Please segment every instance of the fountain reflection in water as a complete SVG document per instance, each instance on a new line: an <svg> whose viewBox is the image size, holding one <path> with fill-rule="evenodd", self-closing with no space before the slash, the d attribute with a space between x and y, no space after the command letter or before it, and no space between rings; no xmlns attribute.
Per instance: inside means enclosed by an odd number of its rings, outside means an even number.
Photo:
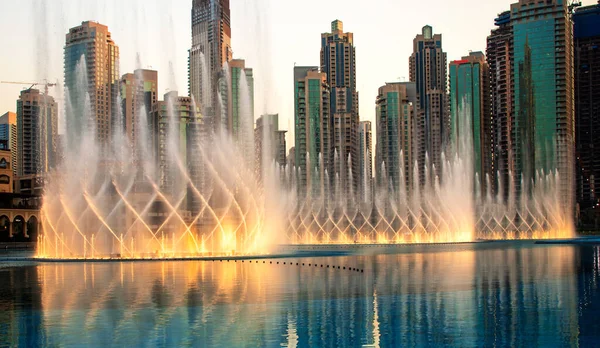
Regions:
<svg viewBox="0 0 600 348"><path fill-rule="evenodd" d="M393 180L382 175L380 186L373 193L344 190L340 170L329 173L321 156L315 159L307 157L307 168L315 169L311 181L304 187L298 185L299 168L263 165L264 173L257 174L254 167L252 120L250 91L242 73L240 93L239 134L235 140L220 126L214 134L212 124L227 125L224 112L215 120L202 116L209 113L206 107L197 114L193 98L191 113L182 121L175 98L166 98L167 124L159 130L143 108L136 119L136 137L132 140L121 131L123 116L117 112L110 143L100 145L96 140L96 123L88 95L71 100L66 90L67 129L72 126L69 122L83 122L82 133L74 135L65 151L65 160L46 189L43 217L44 233L40 237L39 256L56 258L149 257L167 258L172 257L268 253L273 245L284 243L429 243L473 241L477 238L545 238L568 237L573 233L570 211L561 199L559 174L555 171L539 172L531 183L521 181L520 186L531 194L516 195L516 178L510 175L507 197L492 194L489 176L485 176L486 185L474 174L471 132L463 132L456 138L448 156L441 155L441 165L438 169L426 155L422 164L414 162L411 173L405 173L405 153L399 151L400 177ZM88 83L83 57L78 68L77 91L86 91ZM333 162L336 169L352 168L353 157L342 158L335 152ZM463 124L469 127L469 105L464 102L460 115ZM232 84L226 65L220 83ZM179 135L186 126L187 142L183 144ZM262 148L265 154L272 154L269 141ZM212 90L205 79L202 87L207 93ZM413 180L408 187L403 184L409 175ZM158 166L160 156L167 159ZM379 170L386 172L384 162ZM353 179L350 169L346 177ZM423 177L422 185L415 178Z"/></svg>

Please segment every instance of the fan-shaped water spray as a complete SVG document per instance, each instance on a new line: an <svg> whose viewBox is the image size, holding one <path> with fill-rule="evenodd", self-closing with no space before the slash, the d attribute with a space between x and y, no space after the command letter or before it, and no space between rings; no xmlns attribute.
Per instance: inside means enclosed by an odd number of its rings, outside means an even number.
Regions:
<svg viewBox="0 0 600 348"><path fill-rule="evenodd" d="M280 167L270 156L273 144L264 138L262 162L258 173L255 161L251 95L244 74L240 78L239 118L237 134L229 134L224 127L213 128L204 116L206 104L197 105L188 97L185 107L175 91L166 95L164 107L150 113L142 106L136 118L134 138L124 134L123 114L116 113L109 142L97 142L97 129L86 87L88 80L83 58L78 67L77 91L66 90L68 142L63 165L52 175L44 196L43 217L44 232L39 238L38 256L60 258L123 257L193 257L215 255L269 253L276 244L317 243L424 243L473 241L479 238L546 238L571 236L572 232L570 212L560 200L560 174L555 170L538 172L530 184L510 174L507 182L496 182L498 195L492 192L491 178L474 174L470 131L460 133L446 155L442 154L439 169L427 157L408 166L403 151L398 152L399 177L387 177L385 162L379 167L381 180L374 189L356 190L342 182L344 176L352 183L352 156L343 157L335 150L330 174L322 154L312 158L306 153L306 168ZM304 171L308 174L307 187L297 186ZM203 84L204 103L208 103L210 86ZM517 196L516 183L522 181L519 186L528 190ZM460 113L468 127L467 109ZM226 73L220 83L232 84ZM501 194L507 185L508 197Z"/></svg>

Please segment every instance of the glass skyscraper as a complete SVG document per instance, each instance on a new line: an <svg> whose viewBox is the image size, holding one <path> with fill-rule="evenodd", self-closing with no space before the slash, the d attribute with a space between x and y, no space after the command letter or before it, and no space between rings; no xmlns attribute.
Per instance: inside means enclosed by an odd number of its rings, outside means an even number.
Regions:
<svg viewBox="0 0 600 348"><path fill-rule="evenodd" d="M561 188L564 198L572 201L574 158L574 152L573 53L572 25L567 0L551 0L543 2L521 1L511 5L510 21L512 29L512 82L514 122L514 151L517 170L526 186L520 188L526 193L530 188L528 184L535 180L536 173L558 170L562 179Z"/></svg>
<svg viewBox="0 0 600 348"><path fill-rule="evenodd" d="M587 210L592 211L600 202L600 141L600 4L578 8L573 15L574 28L575 92L576 152L577 174L577 202L581 211L581 223L586 224L590 227L597 225L596 220L597 212L588 218Z"/></svg>
<svg viewBox="0 0 600 348"><path fill-rule="evenodd" d="M222 107L220 111L220 129L230 135L236 143L247 162L246 164L249 169L253 169L254 165L254 100L254 82L253 69L245 67L245 61L240 59L232 59L227 65L228 69L227 78L220 79L219 90Z"/></svg>
<svg viewBox="0 0 600 348"><path fill-rule="evenodd" d="M479 179L483 190L487 189L487 178L493 186L493 161L491 131L491 121L489 97L489 71L485 56L482 52L473 52L459 60L451 62L449 67L450 71L450 129L451 141L459 153L473 152L473 160L474 172ZM461 146L472 146L472 149L462 149Z"/></svg>
<svg viewBox="0 0 600 348"><path fill-rule="evenodd" d="M330 130L331 121L330 106L330 89L327 83L327 75L318 71L318 67L294 67L295 119L295 164L299 172L298 183L299 193L302 197L310 191L323 193L325 183L320 179L325 177L325 171L332 174L332 142Z"/></svg>

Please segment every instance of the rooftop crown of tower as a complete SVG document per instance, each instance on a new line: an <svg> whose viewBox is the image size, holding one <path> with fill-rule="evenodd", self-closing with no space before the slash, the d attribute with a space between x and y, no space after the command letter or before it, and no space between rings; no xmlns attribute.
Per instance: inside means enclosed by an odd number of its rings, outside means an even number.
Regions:
<svg viewBox="0 0 600 348"><path fill-rule="evenodd" d="M331 24L331 29L332 33L337 32L335 31L343 32L343 22L340 20L335 19Z"/></svg>
<svg viewBox="0 0 600 348"><path fill-rule="evenodd" d="M433 34L432 33L433 31L431 26L427 25L422 28L422 34L424 37L424 39L428 39L426 40L432 39Z"/></svg>

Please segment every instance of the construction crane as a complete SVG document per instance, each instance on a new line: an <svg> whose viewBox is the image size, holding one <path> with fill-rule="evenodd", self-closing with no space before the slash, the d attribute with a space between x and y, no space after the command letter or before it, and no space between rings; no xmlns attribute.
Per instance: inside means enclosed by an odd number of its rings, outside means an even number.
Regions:
<svg viewBox="0 0 600 348"><path fill-rule="evenodd" d="M25 82L5 81L0 81L0 84L10 84L25 85L29 85L31 86L27 89L31 89L35 86L40 85L44 85L44 91L47 96L49 87L53 87L57 86L57 83L50 83L46 80L43 82Z"/></svg>
<svg viewBox="0 0 600 348"><path fill-rule="evenodd" d="M572 0L568 6L569 13L572 14L577 7L581 7L582 5L581 1L575 0Z"/></svg>

